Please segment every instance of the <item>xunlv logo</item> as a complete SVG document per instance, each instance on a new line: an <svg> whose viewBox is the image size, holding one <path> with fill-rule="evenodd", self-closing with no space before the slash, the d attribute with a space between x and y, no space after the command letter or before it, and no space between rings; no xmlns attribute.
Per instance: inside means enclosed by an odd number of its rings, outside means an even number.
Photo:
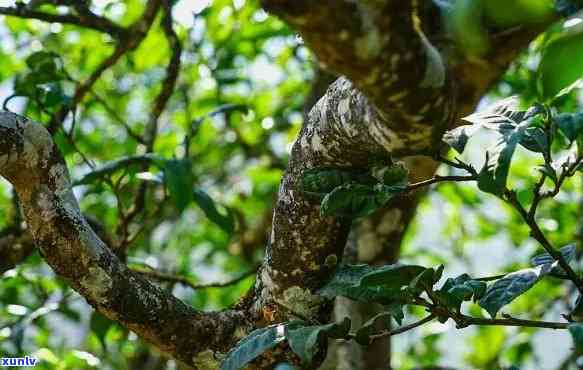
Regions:
<svg viewBox="0 0 583 370"><path fill-rule="evenodd" d="M14 357L12 358L8 357L0 358L0 367L34 367L38 363L38 359L33 357L26 356L24 357Z"/></svg>

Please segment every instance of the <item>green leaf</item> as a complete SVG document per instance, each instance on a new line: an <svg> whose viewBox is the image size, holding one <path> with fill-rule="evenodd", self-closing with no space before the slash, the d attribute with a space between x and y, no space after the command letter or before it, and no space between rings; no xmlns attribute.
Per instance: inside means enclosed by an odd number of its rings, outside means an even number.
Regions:
<svg viewBox="0 0 583 370"><path fill-rule="evenodd" d="M376 302L388 304L398 298L400 293L400 289L388 289L380 287L365 287L360 284L361 277L376 270L371 265L339 265L329 281L317 292L326 298L333 298L337 296L343 296L357 301L366 302Z"/></svg>
<svg viewBox="0 0 583 370"><path fill-rule="evenodd" d="M454 278L448 278L440 290L436 292L437 296L442 302L446 306L453 309L459 310L463 301L468 301L473 298L475 301L481 298L485 293L487 287L486 283L481 281L472 279L468 274L463 274Z"/></svg>
<svg viewBox="0 0 583 370"><path fill-rule="evenodd" d="M110 328L116 324L97 311L93 311L91 315L90 324L90 329L92 333L96 336L101 344L103 350L106 350L107 348L106 336Z"/></svg>
<svg viewBox="0 0 583 370"><path fill-rule="evenodd" d="M432 268L427 268L419 274L410 282L408 286L408 290L413 296L417 296L423 292L423 291L430 290L434 284L436 271Z"/></svg>
<svg viewBox="0 0 583 370"><path fill-rule="evenodd" d="M228 352L221 365L221 370L236 370L244 368L244 366L268 350L274 347L286 338L286 326L282 324L277 324L267 327L258 329L252 332L246 337L237 343L235 347Z"/></svg>
<svg viewBox="0 0 583 370"><path fill-rule="evenodd" d="M514 272L497 281L490 286L483 297L478 302L480 306L488 311L491 317L495 317L499 310L527 291L533 286L544 276L550 272L551 265L543 265L535 268L526 269Z"/></svg>
<svg viewBox="0 0 583 370"><path fill-rule="evenodd" d="M365 302L376 302L387 305L395 302L399 302L403 301L407 298L401 290L401 287L406 286L410 280L406 280L401 284L377 285L364 285L361 281L364 276L380 270L385 270L385 267L379 267L375 268L368 265L340 265L330 279L318 292L322 296L329 298L340 296L346 297L356 301ZM413 271L411 281L416 275Z"/></svg>
<svg viewBox="0 0 583 370"><path fill-rule="evenodd" d="M372 342L370 336L384 330L390 330L391 325L391 320L390 320L393 315L391 312L382 312L370 319L366 322L356 331L355 338L356 342L362 345L368 345Z"/></svg>
<svg viewBox="0 0 583 370"><path fill-rule="evenodd" d="M304 193L314 196L321 200L326 195L330 193L338 187L352 183L367 184L373 184L377 181L363 170L350 168L346 169L334 168L313 168L305 171L302 177L301 186Z"/></svg>
<svg viewBox="0 0 583 370"><path fill-rule="evenodd" d="M200 189L194 189L193 194L193 199L196 204L201 208L210 221L214 223L218 226L229 235L233 234L235 226L235 220L233 214L227 208L227 213L224 215L218 211L217 207L214 201L207 193Z"/></svg>
<svg viewBox="0 0 583 370"><path fill-rule="evenodd" d="M569 92L576 85L583 75L583 28L580 24L575 26L567 28L562 35L554 39L544 48L537 73L538 77L538 89L541 100L547 101Z"/></svg>
<svg viewBox="0 0 583 370"><path fill-rule="evenodd" d="M534 256L531 260L531 264L535 266L543 265L547 264L551 264L555 262L554 258L548 253L544 251L544 253ZM567 262L568 263L574 259L576 255L576 249L577 249L575 244L570 244L564 247L559 250L562 255Z"/></svg>
<svg viewBox="0 0 583 370"><path fill-rule="evenodd" d="M308 365L312 363L314 358L321 349L327 346L328 338L339 339L345 338L349 332L351 323L349 318L344 318L343 322L324 325L305 326L293 328L289 328L287 335L288 342L292 350Z"/></svg>
<svg viewBox="0 0 583 370"><path fill-rule="evenodd" d="M538 127L528 127L525 132L524 136L520 141L520 145L529 150L533 152L540 153L546 152L549 146L549 141L545 132L542 128Z"/></svg>
<svg viewBox="0 0 583 370"><path fill-rule="evenodd" d="M531 260L531 264L535 266L546 265L550 265L555 262L554 258L546 252L535 256ZM575 244L569 244L559 250L562 255L568 264L575 258L577 249ZM565 273L563 269L560 266L556 265L552 267L551 272L557 274L564 275Z"/></svg>
<svg viewBox="0 0 583 370"><path fill-rule="evenodd" d="M582 324L576 323L578 324L571 324L567 327L570 333L573 340L575 346L575 350L578 355L582 355L583 353L583 324Z"/></svg>
<svg viewBox="0 0 583 370"><path fill-rule="evenodd" d="M350 184L337 187L330 193L325 196L321 205L321 214L328 216L333 215L341 217L352 218L364 217L371 214L381 207L385 206L388 201L405 190L404 186L389 186L381 184L374 185Z"/></svg>
<svg viewBox="0 0 583 370"><path fill-rule="evenodd" d="M478 176L478 188L483 191L501 196L505 189L511 163L516 147L523 138L527 129L531 122L528 120L521 122L518 126L507 126L507 130L503 132L493 149L489 150L484 166Z"/></svg>
<svg viewBox="0 0 583 370"><path fill-rule="evenodd" d="M560 130L570 142L575 142L579 137L583 137L583 111L578 113L566 113L558 114L554 119L555 122Z"/></svg>
<svg viewBox="0 0 583 370"><path fill-rule="evenodd" d="M377 166L372 168L372 176L380 182L385 185L392 186L399 186L404 187L408 185L409 181L408 182L409 170L403 162L398 162L388 166Z"/></svg>
<svg viewBox="0 0 583 370"><path fill-rule="evenodd" d="M474 113L469 116L462 118L467 122L503 133L509 129L513 129L521 123L525 118L527 112L519 109L519 99L516 95L508 98L501 100L481 111Z"/></svg>
<svg viewBox="0 0 583 370"><path fill-rule="evenodd" d="M377 269L364 275L359 283L364 286L380 286L398 289L399 288L409 285L415 278L426 270L426 268L421 266L413 265L392 264Z"/></svg>
<svg viewBox="0 0 583 370"><path fill-rule="evenodd" d="M177 209L182 213L194 198L193 186L192 163L187 159L171 159L164 162L164 177L166 186L173 201Z"/></svg>

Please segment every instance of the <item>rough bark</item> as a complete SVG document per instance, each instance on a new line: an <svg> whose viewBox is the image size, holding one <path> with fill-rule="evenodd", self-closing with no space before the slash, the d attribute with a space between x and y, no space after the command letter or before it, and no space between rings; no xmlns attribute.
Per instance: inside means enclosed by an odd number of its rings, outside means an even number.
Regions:
<svg viewBox="0 0 583 370"><path fill-rule="evenodd" d="M0 174L12 183L21 201L21 206L31 234L41 254L48 264L92 305L95 309L133 331L165 352L184 362L206 368L205 362L213 358L212 353L226 351L246 330L248 323L243 312L233 311L203 313L193 309L128 269L106 246L98 237L81 214L76 200L72 192L67 169L63 160L48 131L41 125L11 113L0 112Z"/></svg>

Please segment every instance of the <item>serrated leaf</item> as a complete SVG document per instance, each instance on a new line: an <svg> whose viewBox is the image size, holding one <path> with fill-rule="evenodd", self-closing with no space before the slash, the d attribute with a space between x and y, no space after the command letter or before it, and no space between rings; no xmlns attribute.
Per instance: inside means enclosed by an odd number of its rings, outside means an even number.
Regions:
<svg viewBox="0 0 583 370"><path fill-rule="evenodd" d="M207 193L200 189L194 189L193 194L193 198L194 202L198 205L205 214L207 218L218 226L229 235L233 234L235 226L235 219L232 213L228 209L226 214L222 214L217 208L216 204L214 201Z"/></svg>
<svg viewBox="0 0 583 370"><path fill-rule="evenodd" d="M408 286L408 290L413 296L417 296L423 292L423 291L431 289L434 283L435 277L435 270L431 268L427 268L427 269L423 271L419 274L410 282Z"/></svg>
<svg viewBox="0 0 583 370"><path fill-rule="evenodd" d="M520 110L519 107L519 99L516 95L508 98L501 100L481 111L474 113L462 119L468 122L503 133L508 129L512 129L519 124L525 117L526 111Z"/></svg>
<svg viewBox="0 0 583 370"><path fill-rule="evenodd" d="M221 365L221 370L238 370L244 368L244 366L259 356L266 351L274 347L286 338L286 327L282 324L277 324L271 326L255 330L246 337L239 341L235 347L228 352Z"/></svg>
<svg viewBox="0 0 583 370"><path fill-rule="evenodd" d="M534 268L526 269L514 272L495 282L489 287L483 297L479 300L478 304L483 308L494 318L500 309L527 291L539 281L544 276L550 272L551 265L544 265Z"/></svg>
<svg viewBox="0 0 583 370"><path fill-rule="evenodd" d="M334 215L339 217L354 218L363 217L371 214L381 207L385 206L388 201L405 190L404 186L389 186L381 184L374 185L350 184L337 187L331 192L324 197L321 206L321 214L328 216Z"/></svg>
<svg viewBox="0 0 583 370"><path fill-rule="evenodd" d="M576 353L579 355L583 354L583 324L582 324L576 323L578 324L571 324L567 327L570 333L574 343Z"/></svg>
<svg viewBox="0 0 583 370"><path fill-rule="evenodd" d="M499 196L503 194L506 184L512 159L517 146L524 136L526 131L530 124L530 120L526 120L518 125L511 128L505 129L494 147L488 151L488 156L483 168L478 175L478 188L483 191L494 194Z"/></svg>
<svg viewBox="0 0 583 370"><path fill-rule="evenodd" d="M547 264L551 264L555 262L554 258L548 253L544 251L544 253L534 256L531 260L531 265L537 266ZM576 249L577 249L575 244L570 244L566 246L559 249L560 252L564 258L568 263L572 261L575 257L576 253Z"/></svg>
<svg viewBox="0 0 583 370"><path fill-rule="evenodd" d="M344 318L343 322L324 325L305 326L293 328L289 328L287 335L288 342L292 350L308 365L312 363L318 351L325 347L329 338L340 339L346 337L350 329L351 324L350 319Z"/></svg>
<svg viewBox="0 0 583 370"><path fill-rule="evenodd" d="M321 199L327 194L331 192L336 188L340 186L352 183L370 184L374 184L376 180L362 170L350 168L345 169L339 168L312 168L305 171L302 177L301 184L303 192Z"/></svg>
<svg viewBox="0 0 583 370"><path fill-rule="evenodd" d="M531 263L533 266L548 265L553 264L555 261L551 255L546 252L535 256L531 259ZM571 244L561 248L559 251L565 259L568 264L575 258L577 249L575 244ZM551 272L557 274L564 275L565 273L563 269L557 265L552 268Z"/></svg>
<svg viewBox="0 0 583 370"><path fill-rule="evenodd" d="M379 269L368 265L339 265L329 281L317 292L326 298L333 298L337 296L343 296L353 300L364 302L376 302L384 304L390 304L396 301L400 301L404 298L399 287L389 286L365 286L361 284L362 277Z"/></svg>
<svg viewBox="0 0 583 370"><path fill-rule="evenodd" d="M166 186L169 192L170 196L179 212L182 213L194 198L193 185L192 165L189 159L171 159L164 162L164 178Z"/></svg>
<svg viewBox="0 0 583 370"><path fill-rule="evenodd" d="M427 269L425 267L414 265L393 264L384 266L366 274L361 279L360 284L364 286L383 286L397 289L408 285L419 275Z"/></svg>

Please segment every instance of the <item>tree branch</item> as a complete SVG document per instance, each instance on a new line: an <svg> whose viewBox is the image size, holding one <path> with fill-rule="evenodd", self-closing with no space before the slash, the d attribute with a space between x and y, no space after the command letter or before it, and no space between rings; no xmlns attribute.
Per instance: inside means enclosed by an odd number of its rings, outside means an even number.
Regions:
<svg viewBox="0 0 583 370"><path fill-rule="evenodd" d="M19 197L27 224L40 253L50 266L92 305L98 311L136 333L163 351L192 366L196 366L216 352L225 352L249 327L248 318L243 311L202 312L195 310L127 268L106 246L98 237L81 214L72 190L65 164L49 133L39 124L12 113L0 112L0 175L8 180L14 187Z"/></svg>

